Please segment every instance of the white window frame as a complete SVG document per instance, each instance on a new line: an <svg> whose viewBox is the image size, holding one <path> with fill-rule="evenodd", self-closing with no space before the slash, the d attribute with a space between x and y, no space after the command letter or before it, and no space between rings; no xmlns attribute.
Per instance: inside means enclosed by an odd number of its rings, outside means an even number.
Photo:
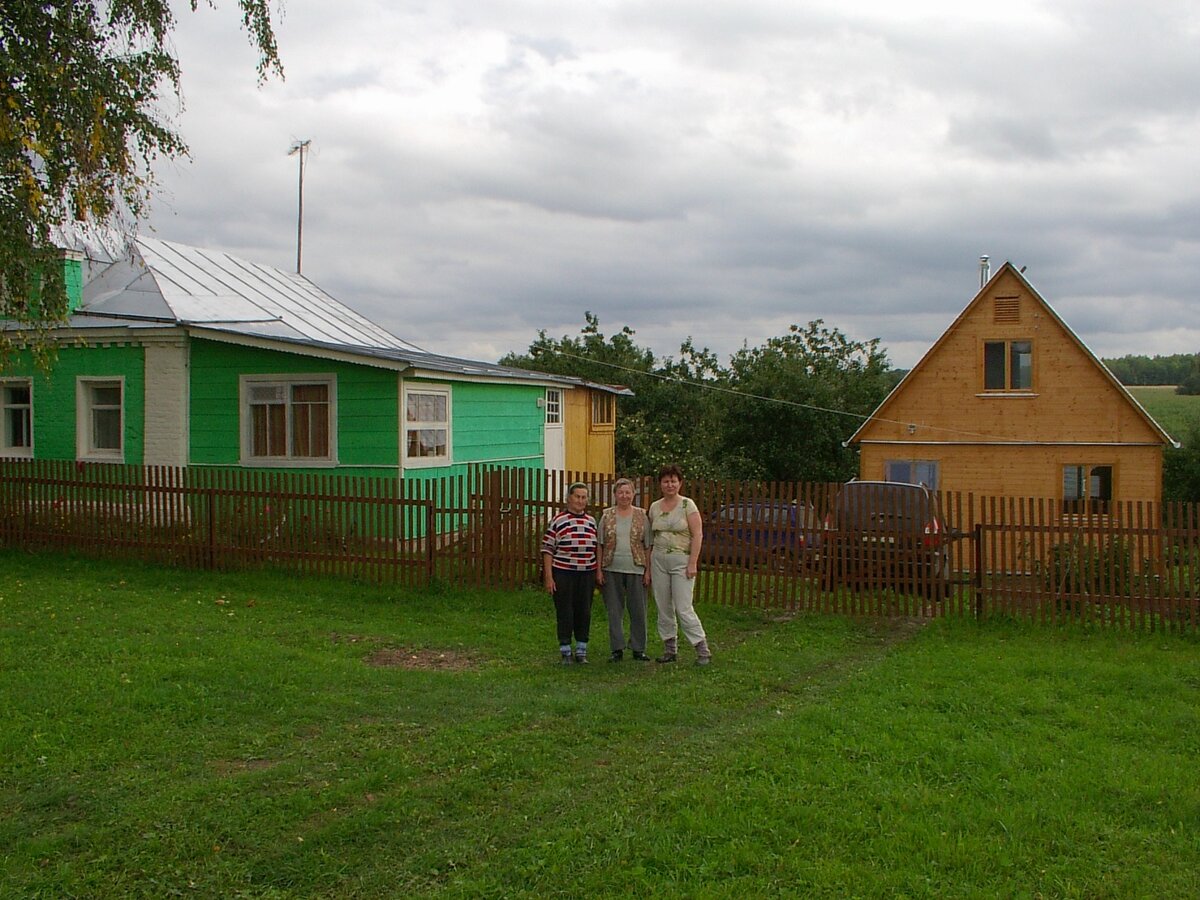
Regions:
<svg viewBox="0 0 1200 900"><path fill-rule="evenodd" d="M400 446L404 468L419 468L438 467L451 465L453 460L453 424L452 391L450 385L418 383L403 385L400 408ZM413 457L408 454L408 432L415 429L420 430L422 426L428 429L444 428L446 433L445 456ZM409 397L414 394L435 395L444 396L446 405L446 422L417 420L409 423L407 415Z"/></svg>
<svg viewBox="0 0 1200 900"><path fill-rule="evenodd" d="M127 423L126 408L126 385L124 376L79 376L76 380L76 432L77 456L78 460L123 463L125 458L125 431ZM118 387L120 394L119 410L120 420L118 448L101 448L94 445L93 439L94 411L92 390L103 387Z"/></svg>
<svg viewBox="0 0 1200 900"><path fill-rule="evenodd" d="M33 410L34 406L32 378L0 378L0 457L13 458L32 458L34 454ZM27 447L9 444L8 413L14 409L28 409L28 429L29 443ZM29 392L29 404L9 404L7 400L7 388L25 386Z"/></svg>
<svg viewBox="0 0 1200 900"><path fill-rule="evenodd" d="M558 388L547 388L545 392L545 424L562 426L563 422L563 390Z"/></svg>
<svg viewBox="0 0 1200 900"><path fill-rule="evenodd" d="M338 457L337 378L333 373L303 373L299 374L267 374L241 375L239 379L240 465L247 467L276 467L319 468L337 466ZM293 433L292 388L304 385L325 385L328 390L328 433L329 437L328 454L324 456L294 456L292 444ZM286 411L285 433L288 444L286 454L277 456L257 456L253 454L253 417L251 409L251 390L255 387L280 387L284 392Z"/></svg>

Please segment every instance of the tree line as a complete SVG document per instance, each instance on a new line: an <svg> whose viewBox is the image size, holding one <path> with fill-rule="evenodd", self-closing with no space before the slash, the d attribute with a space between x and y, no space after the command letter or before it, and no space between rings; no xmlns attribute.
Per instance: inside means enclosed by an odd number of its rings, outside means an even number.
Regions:
<svg viewBox="0 0 1200 900"><path fill-rule="evenodd" d="M796 326L756 347L742 347L724 365L710 349L696 347L690 338L682 343L678 355L657 359L651 350L636 343L634 331L627 326L608 336L601 329L598 317L588 312L579 335L552 339L543 329L525 353L510 353L499 361L503 364L630 387L635 395L622 400L616 443L616 465L620 472L651 472L667 462L679 463L691 477L757 481L844 481L857 475L857 453L842 445L885 397L896 380L878 340L856 341L819 320Z"/></svg>
<svg viewBox="0 0 1200 900"><path fill-rule="evenodd" d="M1200 394L1200 354L1183 353L1164 356L1128 355L1119 358L1103 359L1104 364L1122 384L1129 386L1162 385L1177 385L1180 394Z"/></svg>

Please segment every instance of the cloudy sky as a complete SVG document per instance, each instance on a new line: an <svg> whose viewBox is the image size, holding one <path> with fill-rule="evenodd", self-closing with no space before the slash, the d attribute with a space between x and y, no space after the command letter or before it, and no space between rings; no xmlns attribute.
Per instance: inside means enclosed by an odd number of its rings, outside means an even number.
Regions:
<svg viewBox="0 0 1200 900"><path fill-rule="evenodd" d="M687 335L723 355L819 317L856 338L880 338L895 366L911 366L978 290L980 254L1014 262L1097 354L1200 352L1200 7L1194 1L965 3L768 0L591 0L288 0L276 28L287 77L259 87L232 0L181 13L175 43L183 69L184 107L175 121L192 148L192 161L158 167L163 193L147 225L157 237L221 249L286 269L295 265L297 161L287 150L299 138L313 141L305 176L304 274L398 335L430 350L489 360L528 346L538 330L575 335L590 309L608 334L627 324L659 354L673 354Z"/></svg>

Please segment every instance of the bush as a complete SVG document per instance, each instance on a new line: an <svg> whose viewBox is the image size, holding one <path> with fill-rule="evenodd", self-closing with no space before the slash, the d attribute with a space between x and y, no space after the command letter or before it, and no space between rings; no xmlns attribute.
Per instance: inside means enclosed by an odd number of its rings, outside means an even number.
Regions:
<svg viewBox="0 0 1200 900"><path fill-rule="evenodd" d="M1135 569L1132 549L1127 542L1118 538L1099 544L1085 539L1084 535L1076 535L1067 541L1052 546L1049 560L1038 565L1039 573L1047 589L1057 594L1103 594L1128 596L1138 587L1140 579Z"/></svg>

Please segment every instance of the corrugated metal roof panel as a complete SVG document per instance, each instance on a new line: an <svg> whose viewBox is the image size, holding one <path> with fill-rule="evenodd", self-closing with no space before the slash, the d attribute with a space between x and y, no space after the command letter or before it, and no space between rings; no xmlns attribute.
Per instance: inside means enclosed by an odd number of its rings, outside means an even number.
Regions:
<svg viewBox="0 0 1200 900"><path fill-rule="evenodd" d="M341 303L301 275L246 261L231 255L148 238L139 238L136 245L146 265L153 274L165 300L182 322L207 322L278 321L299 336L315 340L366 346L403 346L398 338Z"/></svg>
<svg viewBox="0 0 1200 900"><path fill-rule="evenodd" d="M86 244L87 263L83 305L70 324L81 327L189 325L208 330L291 343L397 362L414 369L457 375L596 388L618 394L629 394L628 388L590 383L578 378L548 374L420 351L351 309L301 275L250 262L227 253L139 236L130 248L113 249L93 243Z"/></svg>

